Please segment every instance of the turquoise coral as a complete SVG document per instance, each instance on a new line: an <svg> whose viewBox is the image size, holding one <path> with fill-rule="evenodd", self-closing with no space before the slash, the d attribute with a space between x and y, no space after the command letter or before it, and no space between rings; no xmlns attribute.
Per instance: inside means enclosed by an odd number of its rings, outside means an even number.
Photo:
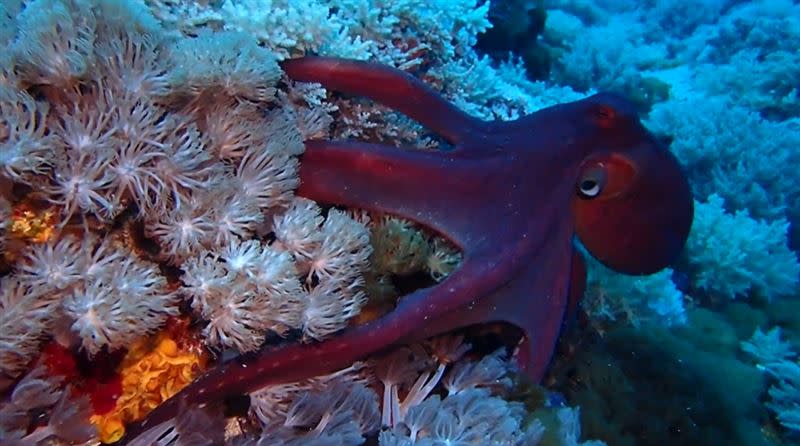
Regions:
<svg viewBox="0 0 800 446"><path fill-rule="evenodd" d="M713 298L732 299L748 296L755 296L767 299L790 296L796 292L800 277L800 264L795 253L788 248L787 237L788 223L785 219L770 221L752 219L747 211L726 212L723 199L714 194L705 201L697 204L697 218L687 245L688 262L693 279L694 286L709 293Z"/></svg>

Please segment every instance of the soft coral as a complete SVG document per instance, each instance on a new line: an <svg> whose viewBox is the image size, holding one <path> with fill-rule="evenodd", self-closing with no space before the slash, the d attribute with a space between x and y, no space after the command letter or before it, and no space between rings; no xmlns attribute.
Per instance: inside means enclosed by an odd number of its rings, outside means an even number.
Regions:
<svg viewBox="0 0 800 446"><path fill-rule="evenodd" d="M72 323L72 329L80 338L84 349L93 355L105 346L112 350L127 346L135 339L160 327L169 315L177 314L176 297L168 288L165 279L156 265L137 258L128 250L112 239L102 239L86 233L80 240L70 235L27 249L16 276L20 286L35 292L23 301L12 299L8 302L25 302L33 298L35 306L42 306L50 302L50 320L63 313ZM26 312L29 318L37 313L30 309ZM42 327L37 330L29 330L28 337L40 331ZM13 319L19 324L26 324L24 319ZM6 329L13 330L10 322Z"/></svg>
<svg viewBox="0 0 800 446"><path fill-rule="evenodd" d="M18 36L12 47L20 76L26 83L64 89L73 87L82 79L86 77L93 63L94 17L87 5L81 2L70 2L69 6L60 0L34 0L17 16Z"/></svg>
<svg viewBox="0 0 800 446"><path fill-rule="evenodd" d="M47 131L46 124L49 108L45 103L35 101L28 93L11 90L0 84L0 176L14 181L28 183L32 176L45 172L45 166L51 162L54 137Z"/></svg>

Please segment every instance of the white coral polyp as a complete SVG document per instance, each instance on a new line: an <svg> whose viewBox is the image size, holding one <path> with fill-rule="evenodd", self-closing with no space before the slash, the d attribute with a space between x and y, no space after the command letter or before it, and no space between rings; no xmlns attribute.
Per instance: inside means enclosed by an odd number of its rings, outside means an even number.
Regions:
<svg viewBox="0 0 800 446"><path fill-rule="evenodd" d="M32 83L64 87L70 86L77 80L85 76L93 61L93 15L84 11L71 11L64 2L57 0L37 0L29 3L17 18L19 34L12 46L13 51L19 60L19 70L22 77Z"/></svg>
<svg viewBox="0 0 800 446"><path fill-rule="evenodd" d="M251 240L243 242L233 241L226 247L221 250L221 257L225 260L225 264L230 273L249 275L249 272L257 266L257 262L262 252L260 243L256 240Z"/></svg>
<svg viewBox="0 0 800 446"><path fill-rule="evenodd" d="M138 259L128 250L114 245L108 239L101 241L95 236L86 235L80 243L70 238L37 247L29 257L25 272L18 275L24 283L35 286L61 300L61 309L72 321L72 330L78 334L86 351L93 355L106 346L110 350L127 347L136 339L158 329L169 315L177 315L176 296L167 289L166 280L155 265ZM53 283L53 268L62 270L61 279ZM64 277L64 271L73 271Z"/></svg>
<svg viewBox="0 0 800 446"><path fill-rule="evenodd" d="M320 209L314 202L303 198L295 198L285 213L273 219L273 228L276 238L275 246L293 256L297 264L298 272L308 292L306 298L307 302L302 317L303 336L308 340L322 340L346 327L349 320L357 315L367 300L363 290L363 272L367 270L369 257L372 253L369 231L363 223L355 220L346 213L336 209L329 210L327 218L322 218Z"/></svg>
<svg viewBox="0 0 800 446"><path fill-rule="evenodd" d="M163 254L169 262L178 263L193 253L203 249L209 241L214 228L210 210L200 203L189 201L181 208L162 216L157 222L153 222L147 229L148 235L155 238L161 243Z"/></svg>
<svg viewBox="0 0 800 446"><path fill-rule="evenodd" d="M34 174L44 173L44 166L48 164L53 155L52 148L55 139L54 135L48 134L46 124L49 112L49 108L45 103L37 102L31 97L27 93L5 90L0 82L0 173L1 175L19 182L27 182L27 178Z"/></svg>
<svg viewBox="0 0 800 446"><path fill-rule="evenodd" d="M121 309L118 302L113 299L109 290L100 285L86 289L76 290L68 296L63 305L66 312L75 319L71 329L78 334L83 341L84 348L91 354L97 353L102 346L111 344L121 336L126 336L125 332L120 333L118 329L123 327L114 327L110 320L115 315L119 315Z"/></svg>
<svg viewBox="0 0 800 446"><path fill-rule="evenodd" d="M329 213L322 227L323 238L318 250L311 255L309 276L315 275L320 278L350 277L366 269L369 256L372 251L369 242L369 233L368 229L341 211L333 209Z"/></svg>
<svg viewBox="0 0 800 446"><path fill-rule="evenodd" d="M313 201L302 198L295 198L285 213L274 218L273 229L277 239L276 244L299 258L310 258L313 251L321 241L322 235L319 229L324 220L320 213L320 209Z"/></svg>
<svg viewBox="0 0 800 446"><path fill-rule="evenodd" d="M344 288L334 281L326 281L316 287L308 295L308 305L303 315L303 333L308 339L321 340L345 328L349 320L359 314L360 310L367 301L365 293L361 289L362 281L353 282L355 286Z"/></svg>
<svg viewBox="0 0 800 446"><path fill-rule="evenodd" d="M208 342L213 345L231 346L243 352L257 349L263 341L266 327L262 319L257 316L268 312L268 302L262 297L256 296L252 291L234 287L225 289L218 289L214 306L208 305L210 311L203 315L210 320L203 333Z"/></svg>
<svg viewBox="0 0 800 446"><path fill-rule="evenodd" d="M289 254L278 252L256 240L243 241L233 240L219 252L206 251L186 261L183 266L184 270L182 292L192 299L192 308L209 323L204 330L207 342L212 345L231 347L241 351L248 351L259 347L270 330L282 335L289 328L298 328L301 323L301 315L304 308L303 290L299 282L292 258Z"/></svg>
<svg viewBox="0 0 800 446"><path fill-rule="evenodd" d="M26 283L38 288L60 290L67 288L81 279L84 268L80 260L80 245L74 237L67 237L57 241L51 241L42 245L34 245L25 252L23 261L18 267L18 277Z"/></svg>

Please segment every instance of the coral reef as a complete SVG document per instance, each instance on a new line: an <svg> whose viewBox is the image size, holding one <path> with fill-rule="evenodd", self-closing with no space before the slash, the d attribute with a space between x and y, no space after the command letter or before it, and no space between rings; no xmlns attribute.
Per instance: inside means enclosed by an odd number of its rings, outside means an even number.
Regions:
<svg viewBox="0 0 800 446"><path fill-rule="evenodd" d="M649 277L619 277L590 260L588 289L572 336L567 338L547 386L561 391L580 411L543 398L525 402L505 351L483 346L481 339L443 338L389 352L331 375L253 392L250 406L226 418L214 408L188 407L176 420L154 427L131 443L342 444L420 445L480 441L487 444L580 444L581 433L616 444L787 444L797 439L800 326L797 305L800 266L791 242L800 228L798 93L798 4L788 0L727 0L635 2L567 0L505 2L397 0L11 0L0 2L0 401L0 443L13 445L114 441L126 426L186 385L208 365L238 353L287 342L313 343L390 310L409 289L447 277L462 261L459 250L422 228L391 216L332 208L294 197L304 140L326 136L432 148L447 144L405 117L366 101L327 92L318 85L293 83L280 72L279 61L309 53L379 61L420 77L470 115L503 121L607 88L630 95L648 116L646 125L665 140L686 167L697 199L695 224L684 257L668 270ZM512 5L533 15L497 14Z"/></svg>
<svg viewBox="0 0 800 446"><path fill-rule="evenodd" d="M800 264L795 253L788 248L787 232L789 223L784 218L768 221L752 219L746 209L738 211L732 215L724 211L724 202L718 195L711 195L706 203L698 203L698 218L687 246L690 271L694 270L693 286L718 298L731 299L747 295L768 299L790 296L796 292L800 273Z"/></svg>
<svg viewBox="0 0 800 446"><path fill-rule="evenodd" d="M707 444L773 445L776 428L768 422L768 414L759 399L765 383L764 375L743 358L738 357L739 343L750 335L737 333L728 313L720 313L698 308L687 310L685 324L666 328L657 321L642 322L638 327L621 325L606 328L600 336L585 333L570 337L572 354L563 356L556 364L551 377L565 393L569 402L580 406L584 433L591 438L597 438L614 445L670 444L681 445Z"/></svg>
<svg viewBox="0 0 800 446"><path fill-rule="evenodd" d="M538 35L542 33L547 19L547 10L544 5L544 1L515 0L500 2L489 2L490 7L488 18L493 26L478 36L477 47L479 51L490 55L494 59L504 59L507 53L513 53L520 55L529 78L545 80L549 75L551 59L551 51L539 41Z"/></svg>
<svg viewBox="0 0 800 446"><path fill-rule="evenodd" d="M176 40L167 36L144 6L134 2L51 2L27 3L16 20L19 32L10 51L6 90L14 100L3 104L12 108L3 117L9 132L3 154L20 153L20 158L8 157L4 179L29 186L26 196L36 206L52 206L60 215L56 231L43 243L21 249L14 273L4 279L4 322L9 334L22 323L24 335L2 350L20 356L18 360L4 362L4 372L14 374L35 354L35 343L24 340L40 337L61 317L67 318L83 349L93 355L104 348L114 350L131 346L136 339L161 327L168 316L177 314L179 293L155 262L178 265L205 249L220 248L252 236L267 211L285 206L290 200L302 137L290 117L276 113L268 117L257 111L255 102L236 105L235 101L264 101L275 94L271 86L281 74L273 57L261 47L243 45L243 37L232 32ZM207 119L210 114L226 111L247 122L269 124L269 136L236 149L231 146L238 136ZM123 238L115 228L125 221L141 221L144 235L159 245L156 252L141 252L141 246ZM33 100L26 92L35 90L44 100ZM187 70L188 66L205 67L207 71ZM43 316L32 318L31 305ZM52 24L55 19L64 22L56 28ZM226 206L211 206L213 200Z"/></svg>
<svg viewBox="0 0 800 446"><path fill-rule="evenodd" d="M303 140L313 136L370 134L378 140L436 142L400 117L284 79L276 61L308 51L372 58L416 71L424 70L452 97L481 114L510 116L561 100L560 90L534 104L525 89L547 90L526 80L515 64L499 74L472 51L478 33L488 28L487 8L466 0L456 7L408 2L376 6L362 1L334 7L323 2L153 2L97 0L19 0L3 4L0 135L2 237L7 268L2 278L0 357L13 396L25 391L31 364L44 357L43 345L54 345L64 374L104 404L85 412L49 412L55 403L81 408L69 391L44 405L50 423L2 427L1 438L37 441L52 437L75 442L90 418L103 442L120 438L125 427L185 385L206 366L205 348L222 355L253 350L282 337L314 343L346 327L368 302L364 289L375 277L384 282L420 270L439 281L459 265L459 253L440 240L385 217L353 214L292 197ZM378 396L368 384L340 378L297 387L286 403L283 423L265 424L261 442L276 438L297 442L342 438L355 444L377 430ZM457 72L470 66L467 59L481 62L489 74L518 90L516 97L464 88ZM191 316L190 330L204 341L200 350L174 337L173 322L179 314ZM204 415L189 407L169 431L183 440L198 433L185 428ZM421 253L414 263L403 250L415 235ZM477 391L471 397L502 408L505 401ZM82 418L71 433L58 426L66 415ZM88 378L81 363L103 368L103 378ZM438 385L445 368L440 368L418 402ZM514 420L522 421L522 408L513 405ZM343 125L332 127L332 114L340 114ZM378 6L380 15L362 15ZM8 411L21 400L12 396Z"/></svg>
<svg viewBox="0 0 800 446"><path fill-rule="evenodd" d="M789 444L796 440L792 419L791 360L777 374L766 371L763 358L797 345L795 320L785 313L795 307L800 273L796 248L798 213L796 170L798 165L796 103L797 85L782 82L798 63L797 55L787 50L796 40L797 4L786 1L709 1L697 2L665 1L640 4L631 2L552 0L542 39L561 54L554 57L553 78L577 89L609 88L635 95L649 81L659 88L646 96L647 126L660 135L686 166L696 196L695 221L683 259L673 266L673 273L633 279L614 276L589 263L590 281L584 306L589 314L588 324L604 338L593 358L572 361L574 382L586 386L578 399L588 417L612 410L621 415L660 400L653 413L671 413L672 404L662 395L676 396L673 432L659 431L663 416L625 421L625 425L609 429L609 420L587 420L590 434L615 444L663 444L696 444L700 442L747 444ZM789 345L766 347L763 337L746 345L767 373L758 375L732 346L747 340L757 328L781 327ZM587 361L606 363L606 357L619 360L625 376L606 388L601 371ZM666 370L672 357L693 371L667 376L651 372L649 364L657 363ZM694 380L708 380L710 375L715 387L693 398ZM724 394L732 390L749 392L734 402ZM759 398L768 403L743 407L740 402ZM642 395L619 398L620 387ZM726 430L735 435L722 441L719 433ZM691 364L714 363L713 369ZM675 341L691 336L689 344ZM777 402L769 394L781 395Z"/></svg>

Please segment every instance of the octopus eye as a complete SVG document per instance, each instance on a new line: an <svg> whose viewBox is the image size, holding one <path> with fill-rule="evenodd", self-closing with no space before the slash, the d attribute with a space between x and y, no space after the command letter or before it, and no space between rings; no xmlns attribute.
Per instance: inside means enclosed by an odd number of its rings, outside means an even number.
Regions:
<svg viewBox="0 0 800 446"><path fill-rule="evenodd" d="M592 198L600 194L601 188L600 184L592 179L587 179L582 181L579 187L579 193L585 198Z"/></svg>
<svg viewBox="0 0 800 446"><path fill-rule="evenodd" d="M586 171L580 178L577 184L577 193L580 198L589 199L599 196L606 184L606 175L605 170L599 167L595 167Z"/></svg>

